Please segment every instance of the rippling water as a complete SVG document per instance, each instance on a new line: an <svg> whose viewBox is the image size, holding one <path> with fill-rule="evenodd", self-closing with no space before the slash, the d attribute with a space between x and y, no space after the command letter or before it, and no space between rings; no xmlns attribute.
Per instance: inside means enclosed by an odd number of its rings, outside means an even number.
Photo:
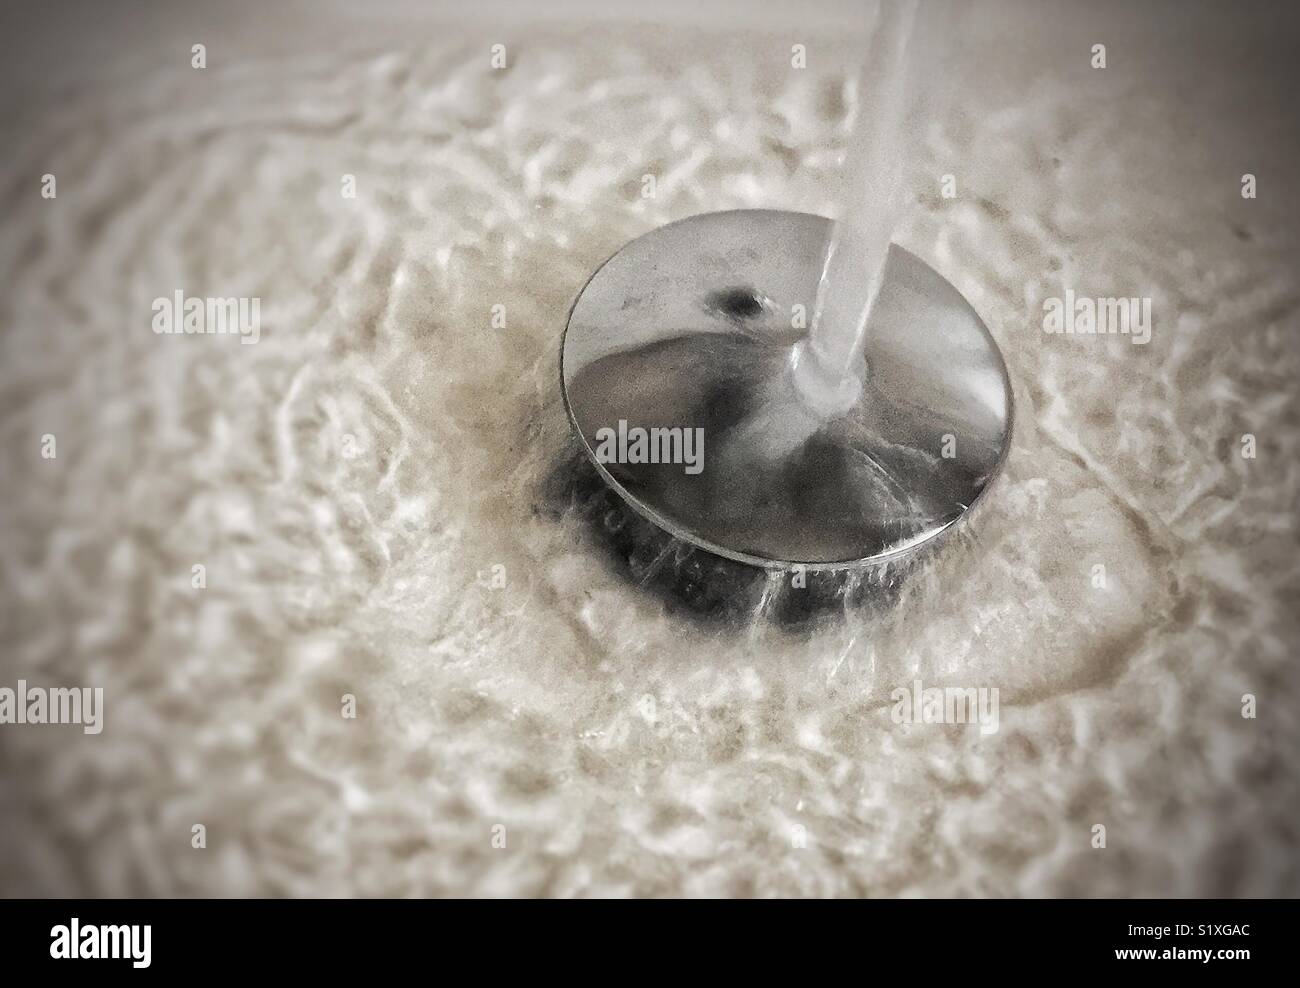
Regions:
<svg viewBox="0 0 1300 988"><path fill-rule="evenodd" d="M900 238L966 292L1003 347L1017 393L1016 447L975 533L900 586L830 589L827 606L789 622L771 611L771 586L717 594L720 576L650 536L610 541L622 521L579 474L558 392L557 347L569 303L592 269L631 236L701 210L762 206L821 211L852 110L853 45L821 37L805 70L792 70L785 34L753 34L742 44L675 29L550 29L322 18L276 26L243 9L225 23L126 32L85 71L50 58L49 81L11 91L3 124L0 387L5 465L0 477L0 681L104 686L107 727L97 738L73 728L0 727L2 891L90 894L1260 894L1296 891L1297 616L1297 240L1279 168L1300 150L1291 115L1277 112L1264 83L1178 64L1138 77L1119 39L1105 74L1020 40L1015 64L972 53L967 69L988 73L941 104L908 177L917 204ZM1064 291L1153 298L1152 341L1044 335L1041 304ZM914 681L1001 689L1000 732L892 722L890 691ZM153 334L150 303L176 292L261 298L261 340ZM1237 193L1247 157L1268 194L1251 203ZM87 49L88 21L47 41ZM1242 693L1258 694L1259 719L1241 718ZM192 42L207 43L207 69L190 68ZM490 68L493 43L507 43L508 68ZM958 197L940 196L941 174L956 173ZM39 197L43 173L57 175L57 198ZM192 825L207 827L207 849L190 848ZM1096 823L1108 826L1107 850L1089 845ZM1257 437L1257 459L1240 456L1242 434Z"/></svg>

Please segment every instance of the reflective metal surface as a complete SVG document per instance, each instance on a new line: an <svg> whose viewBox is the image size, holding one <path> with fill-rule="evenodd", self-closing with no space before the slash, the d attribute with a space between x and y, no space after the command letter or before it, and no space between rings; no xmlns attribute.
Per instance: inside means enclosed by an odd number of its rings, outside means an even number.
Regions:
<svg viewBox="0 0 1300 988"><path fill-rule="evenodd" d="M810 319L832 221L810 214L755 210L704 214L662 227L626 245L594 274L573 306L563 341L561 371L566 407L583 444L605 479L639 512L682 539L727 558L769 567L796 564L825 569L879 562L919 549L954 523L975 503L997 472L1008 448L1012 415L1011 394L1002 357L981 320L954 287L915 256L893 245L868 335L866 385L848 412L823 423L791 391L791 357Z"/></svg>

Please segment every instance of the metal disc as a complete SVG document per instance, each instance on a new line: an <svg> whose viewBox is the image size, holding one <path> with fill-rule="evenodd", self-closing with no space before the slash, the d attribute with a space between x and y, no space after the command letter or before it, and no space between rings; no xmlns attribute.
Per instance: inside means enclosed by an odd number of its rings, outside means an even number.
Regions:
<svg viewBox="0 0 1300 988"><path fill-rule="evenodd" d="M883 562L919 550L972 508L1000 468L1010 443L1012 397L1004 361L984 323L955 288L916 256L892 245L868 332L866 385L849 412L804 431L794 427L795 443L774 440L797 416L786 400L792 354L810 321L832 222L820 216L783 211L743 210L698 215L652 231L626 245L595 272L573 305L562 344L561 375L566 408L583 445L605 480L636 510L674 535L718 555L754 565L830 569Z"/></svg>

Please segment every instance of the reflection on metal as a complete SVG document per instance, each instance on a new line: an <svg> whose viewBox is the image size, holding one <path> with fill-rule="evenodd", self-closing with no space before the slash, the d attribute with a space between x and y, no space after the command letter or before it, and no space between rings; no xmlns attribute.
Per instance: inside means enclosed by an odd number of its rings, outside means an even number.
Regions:
<svg viewBox="0 0 1300 988"><path fill-rule="evenodd" d="M660 228L626 245L594 274L573 306L563 341L561 371L566 407L582 442L605 479L636 510L681 539L728 558L757 565L833 568L881 562L920 548L961 518L987 488L1003 461L1010 442L1012 403L1005 363L982 321L954 287L914 255L893 245L867 338L865 386L848 412L822 422L791 389L791 364L812 311L832 221L810 214L755 210L703 214Z"/></svg>

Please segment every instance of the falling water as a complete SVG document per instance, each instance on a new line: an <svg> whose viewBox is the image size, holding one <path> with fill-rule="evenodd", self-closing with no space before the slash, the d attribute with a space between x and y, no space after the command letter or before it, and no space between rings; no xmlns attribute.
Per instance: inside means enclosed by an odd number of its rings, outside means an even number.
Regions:
<svg viewBox="0 0 1300 988"><path fill-rule="evenodd" d="M823 415L842 412L856 399L865 370L863 356L872 308L880 287L889 246L903 204L899 186L903 160L901 133L907 84L906 57L916 19L918 0L901 3L879 3L870 41L858 75L858 114L841 173L839 199L842 209L835 224L819 285L811 332L795 353L794 378L800 392Z"/></svg>
<svg viewBox="0 0 1300 988"><path fill-rule="evenodd" d="M786 377L772 384L760 409L734 431L722 456L783 459L799 448L827 421L851 409L861 392L865 373L864 352L872 306L880 287L888 248L901 211L900 178L903 155L901 128L908 85L916 80L908 70L907 57L920 0L877 3L874 25L858 74L858 113L840 178L841 213L834 227L819 285L810 335L793 349Z"/></svg>

